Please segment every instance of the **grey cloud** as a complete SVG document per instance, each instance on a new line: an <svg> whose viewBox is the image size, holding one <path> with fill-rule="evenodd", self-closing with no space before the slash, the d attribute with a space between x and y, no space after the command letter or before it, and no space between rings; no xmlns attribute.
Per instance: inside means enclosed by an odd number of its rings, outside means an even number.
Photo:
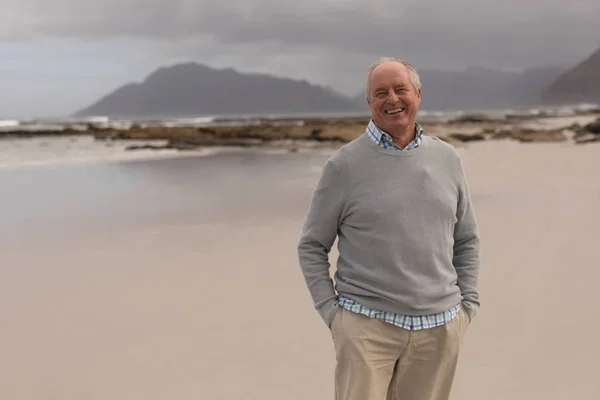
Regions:
<svg viewBox="0 0 600 400"><path fill-rule="evenodd" d="M184 59L191 59L220 67L232 66L243 71L267 72L297 78L309 78L313 82L333 85L343 93L359 91L362 75L367 64L383 54L406 58L420 68L461 68L477 65L505 68L519 68L543 65L576 63L600 46L600 30L596 27L600 16L600 2L596 0L569 2L562 0L403 0L307 0L291 3L278 0L226 0L212 1L174 0L0 0L0 6L7 11L0 15L0 39L38 41L47 39L116 42L131 49L130 54L118 55L147 69L149 64Z"/></svg>
<svg viewBox="0 0 600 400"><path fill-rule="evenodd" d="M600 1L585 0L574 3L555 0L533 0L513 1L481 0L477 1L409 0L340 1L306 0L302 3L290 4L276 0L224 0L216 2L183 0L164 1L160 0L54 0L24 0L10 6L19 9L28 32L46 35L105 38L123 36L156 40L181 40L192 37L206 36L224 45L257 44L268 41L279 43L282 47L319 46L341 51L373 55L392 53L402 53L428 64L440 54L451 64L480 63L491 60L511 66L547 63L556 58L559 62L592 50L600 41L600 30L596 27L600 16Z"/></svg>

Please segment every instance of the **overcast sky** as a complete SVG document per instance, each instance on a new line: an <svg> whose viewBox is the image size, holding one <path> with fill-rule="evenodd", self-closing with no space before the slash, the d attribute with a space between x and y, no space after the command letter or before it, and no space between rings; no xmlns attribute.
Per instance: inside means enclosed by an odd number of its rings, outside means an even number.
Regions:
<svg viewBox="0 0 600 400"><path fill-rule="evenodd" d="M364 71L373 60L384 55L404 58L420 68L455 69L476 66L516 69L548 65L574 65L600 47L600 0L343 0L307 0L291 2L280 0L0 0L0 117L47 116L67 115L85 106L124 83L141 80L158 67L184 61L195 61L215 67L232 67L241 72L266 72L281 76L306 79L317 84L329 85L346 94L354 94L361 90Z"/></svg>

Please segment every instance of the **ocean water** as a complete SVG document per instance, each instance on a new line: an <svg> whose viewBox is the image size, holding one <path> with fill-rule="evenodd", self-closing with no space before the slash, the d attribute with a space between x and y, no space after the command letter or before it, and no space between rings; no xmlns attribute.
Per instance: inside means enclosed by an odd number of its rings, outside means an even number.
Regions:
<svg viewBox="0 0 600 400"><path fill-rule="evenodd" d="M217 153L172 157L51 165L39 167L0 169L0 183L2 203L0 210L0 240L5 245L16 240L21 247L27 244L27 238L42 235L48 240L62 237L76 240L79 233L105 233L117 229L156 227L162 224L193 223L212 223L239 219L272 218L305 207L305 202L298 188L304 188L319 170L330 152L320 151L301 153L270 153L259 150L224 150Z"/></svg>
<svg viewBox="0 0 600 400"><path fill-rule="evenodd" d="M111 162L123 160L148 159L175 156L179 155L176 150L145 150L127 151L126 146L144 144L162 145L166 141L140 141L130 140L96 141L92 135L79 135L77 136L64 137L42 136L29 138L9 137L11 136L0 137L0 169L32 168L55 165L80 164L95 162ZM197 150L196 154L209 154L212 150Z"/></svg>

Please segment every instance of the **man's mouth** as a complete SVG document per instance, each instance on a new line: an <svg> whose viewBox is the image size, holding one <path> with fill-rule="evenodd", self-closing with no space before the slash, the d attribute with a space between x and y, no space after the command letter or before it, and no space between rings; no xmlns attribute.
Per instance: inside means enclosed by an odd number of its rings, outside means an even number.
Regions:
<svg viewBox="0 0 600 400"><path fill-rule="evenodd" d="M384 112L388 115L391 115L399 113L405 111L405 108L398 108L394 109L387 110Z"/></svg>

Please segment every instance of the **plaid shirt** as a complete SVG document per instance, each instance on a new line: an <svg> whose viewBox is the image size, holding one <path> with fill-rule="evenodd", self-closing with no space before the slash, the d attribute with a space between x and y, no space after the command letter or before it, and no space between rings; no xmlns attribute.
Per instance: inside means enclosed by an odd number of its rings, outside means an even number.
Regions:
<svg viewBox="0 0 600 400"><path fill-rule="evenodd" d="M440 326L449 322L458 315L460 308L460 304L440 313L420 316L410 316L369 309L356 302L355 300L339 295L336 303L349 311L366 315L371 318L373 318L413 331ZM423 128L417 123L415 123L415 139L412 141L403 149L395 143L390 135L380 130L371 119L367 127L366 133L372 141L386 149L392 149L400 151L406 151L414 149L420 145L422 140Z"/></svg>
<svg viewBox="0 0 600 400"><path fill-rule="evenodd" d="M367 134L372 141L385 149L398 150L403 150L399 145L394 142L392 138L388 133L384 132L378 128L372 120L371 120L366 129ZM416 148L420 145L422 140L423 128L417 123L415 123L415 139L406 146L404 150L411 150Z"/></svg>

